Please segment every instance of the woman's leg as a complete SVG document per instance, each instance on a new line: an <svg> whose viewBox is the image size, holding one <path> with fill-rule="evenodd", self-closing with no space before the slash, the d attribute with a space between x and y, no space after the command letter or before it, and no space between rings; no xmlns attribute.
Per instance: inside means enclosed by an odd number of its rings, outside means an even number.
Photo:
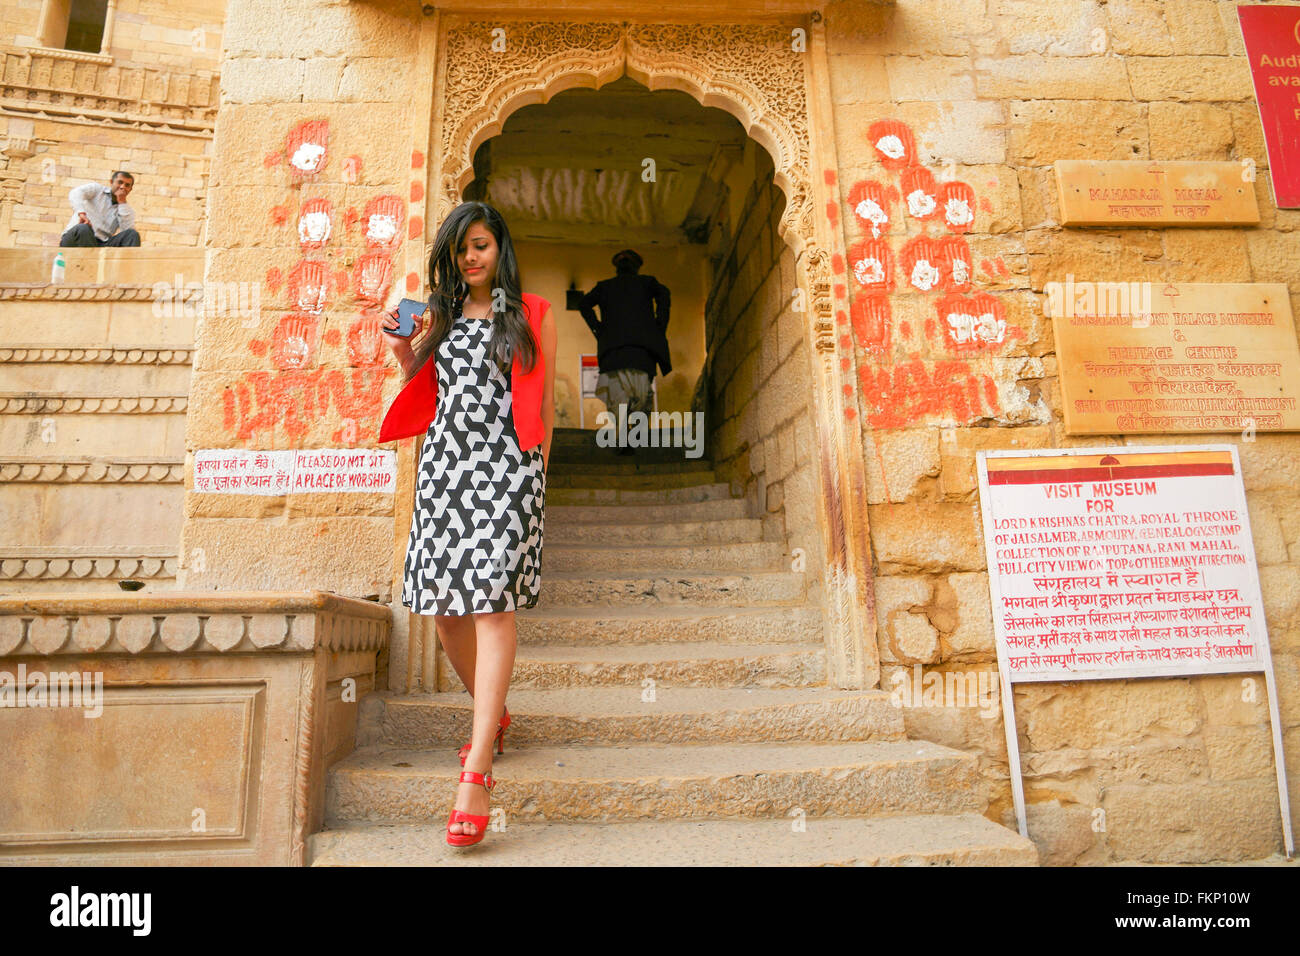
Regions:
<svg viewBox="0 0 1300 956"><path fill-rule="evenodd" d="M476 632L477 657L474 678L474 713L471 749L463 769L486 774L492 767L493 743L503 709L509 682L512 674L516 649L516 632L514 611L473 615ZM470 814L486 815L490 804L489 795L485 788L477 784L460 783L455 806ZM452 833L476 834L477 830L473 824L457 823L452 825Z"/></svg>
<svg viewBox="0 0 1300 956"><path fill-rule="evenodd" d="M450 663L464 685L473 697L476 663L475 628L473 615L435 615L436 631Z"/></svg>

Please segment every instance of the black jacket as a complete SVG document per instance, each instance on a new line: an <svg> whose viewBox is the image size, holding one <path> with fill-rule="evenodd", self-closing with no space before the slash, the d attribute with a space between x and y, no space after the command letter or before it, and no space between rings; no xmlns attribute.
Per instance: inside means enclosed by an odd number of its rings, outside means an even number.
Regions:
<svg viewBox="0 0 1300 956"><path fill-rule="evenodd" d="M652 355L665 375L672 371L666 334L671 300L669 290L652 276L630 273L602 280L580 302L579 309L589 327L596 336L601 368L605 369L603 357L613 350L631 346L643 348ZM594 306L600 306L600 322L596 318Z"/></svg>

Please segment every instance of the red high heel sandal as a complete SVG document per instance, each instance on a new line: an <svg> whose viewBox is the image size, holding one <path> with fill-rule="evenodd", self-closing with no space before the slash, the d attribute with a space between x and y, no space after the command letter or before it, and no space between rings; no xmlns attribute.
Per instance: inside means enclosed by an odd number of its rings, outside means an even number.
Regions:
<svg viewBox="0 0 1300 956"><path fill-rule="evenodd" d="M453 808L448 821L446 839L449 845L460 847L474 845L483 839L489 820L489 815L475 815ZM469 782L484 786L490 792L495 785L495 781L490 773L485 774L469 771L462 771L458 782ZM477 832L473 834L457 833L452 832L451 827L456 822L466 822L475 825Z"/></svg>
<svg viewBox="0 0 1300 956"><path fill-rule="evenodd" d="M506 707L499 723L499 727L493 741L497 748L497 753L501 755L504 751L504 730L511 724L511 718ZM461 766L464 766L473 741L469 741L459 748L458 755Z"/></svg>

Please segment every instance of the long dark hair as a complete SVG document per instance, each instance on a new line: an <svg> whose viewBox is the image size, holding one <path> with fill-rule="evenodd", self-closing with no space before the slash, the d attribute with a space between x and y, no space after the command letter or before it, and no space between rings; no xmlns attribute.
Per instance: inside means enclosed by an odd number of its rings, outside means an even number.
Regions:
<svg viewBox="0 0 1300 956"><path fill-rule="evenodd" d="M535 341L524 311L516 258L511 238L503 217L495 208L481 201L469 201L458 205L439 227L429 259L429 307L431 322L429 329L413 349L415 360L412 376L434 355L439 344L451 329L455 317L468 294L469 288L457 265L457 256L470 226L481 221L495 237L499 249L493 291L501 289L505 305L493 318L487 354L504 376L508 375L517 348L523 370L532 370L539 356L539 344Z"/></svg>

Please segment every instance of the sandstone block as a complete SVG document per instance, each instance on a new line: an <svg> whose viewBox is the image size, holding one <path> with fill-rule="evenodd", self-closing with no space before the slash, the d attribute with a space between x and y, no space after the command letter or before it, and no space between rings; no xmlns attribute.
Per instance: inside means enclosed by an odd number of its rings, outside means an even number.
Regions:
<svg viewBox="0 0 1300 956"><path fill-rule="evenodd" d="M1103 803L1106 814L1106 841L1116 861L1139 860L1150 862L1225 862L1257 859L1281 851L1281 831L1275 780L1244 780L1218 783L1191 782L1179 784L1132 785L1113 788L1106 792Z"/></svg>
<svg viewBox="0 0 1300 956"><path fill-rule="evenodd" d="M1196 103L1152 102L1147 110L1151 142L1151 158L1158 160L1226 160L1232 158L1232 148L1234 141L1232 115L1228 108L1216 104ZM1171 234L1179 230L1170 230Z"/></svg>
<svg viewBox="0 0 1300 956"><path fill-rule="evenodd" d="M1113 57L1089 56L1042 56L1035 53L1016 56L977 57L975 62L978 95L983 98L998 99L1033 99L1128 100L1133 98L1124 61Z"/></svg>
<svg viewBox="0 0 1300 956"><path fill-rule="evenodd" d="M919 502L905 505L881 505L868 507L873 549L881 574L890 574L960 570L969 571L981 570L985 567L978 510L974 504L951 502Z"/></svg>
<svg viewBox="0 0 1300 956"><path fill-rule="evenodd" d="M1011 100L1006 104L1010 129L1008 133L1008 162L1025 166L1049 166L1058 159L1101 159L1124 160L1148 158L1148 126L1144 108L1138 103L1106 100L1077 100L1054 97L1050 99Z"/></svg>
<svg viewBox="0 0 1300 956"><path fill-rule="evenodd" d="M1041 864L1045 866L1069 866L1083 862L1081 858L1100 847L1099 836L1093 829L1094 816L1090 808L1075 804L1063 806L1059 800L1026 804L1026 821L1030 837L1038 847Z"/></svg>
<svg viewBox="0 0 1300 956"><path fill-rule="evenodd" d="M1017 712L1020 716L1020 728L1028 742L1026 750L1048 751L1064 747L1088 748L1121 743L1128 745L1148 735L1183 737L1196 733L1203 724L1201 699L1189 678L1152 678L1139 680L1089 680L1046 685L1022 684L1017 689Z"/></svg>
<svg viewBox="0 0 1300 956"><path fill-rule="evenodd" d="M1162 56L1148 57L1130 56L1123 61L1131 80L1133 97L1140 101L1174 100L1179 101L1220 101L1247 100L1253 98L1253 89L1248 66L1242 58L1214 56Z"/></svg>
<svg viewBox="0 0 1300 956"><path fill-rule="evenodd" d="M874 504L905 501L913 495L924 478L938 475L940 467L938 433L936 429L923 428L875 432L864 435L864 470L867 482L868 503Z"/></svg>

